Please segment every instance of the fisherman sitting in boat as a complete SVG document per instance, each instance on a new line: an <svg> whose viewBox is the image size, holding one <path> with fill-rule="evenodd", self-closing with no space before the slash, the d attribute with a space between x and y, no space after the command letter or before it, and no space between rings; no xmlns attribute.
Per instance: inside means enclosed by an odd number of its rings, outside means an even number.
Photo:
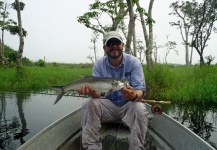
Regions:
<svg viewBox="0 0 217 150"><path fill-rule="evenodd" d="M144 104L140 102L136 102L137 100L142 98L146 88L145 83L143 70L140 61L135 57L131 55L127 54L123 52L124 47L123 38L118 32L114 31L110 31L105 34L103 38L103 49L107 55L97 60L93 68L92 75L98 77L106 77L127 79L131 85L120 90L105 94L95 90L94 88L87 84L83 85L79 91L80 94L88 95L92 97L89 101L83 104L82 111L82 144L84 149L93 150L102 150L102 145L99 130L101 127L101 122L111 122L120 121L129 127L130 135L128 139L129 145L129 150L143 150L147 128L148 123L147 112L146 108ZM105 96L106 98L102 99L101 96Z"/></svg>

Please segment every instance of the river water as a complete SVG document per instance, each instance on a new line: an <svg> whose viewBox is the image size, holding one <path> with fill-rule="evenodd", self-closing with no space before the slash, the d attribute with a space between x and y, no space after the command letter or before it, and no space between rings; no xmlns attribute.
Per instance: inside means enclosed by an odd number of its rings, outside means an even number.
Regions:
<svg viewBox="0 0 217 150"><path fill-rule="evenodd" d="M66 115L72 111L80 107L85 100L82 98L68 96L64 96L57 104L53 105L56 98L56 96L53 92L39 93L20 93L4 92L0 92L0 145L0 149L9 150L13 150L17 148L21 145L26 141L35 135L43 129L58 119ZM189 128L197 134L204 139L214 147L217 148L217 107L213 105L183 105L179 104L179 105L172 104L172 105L163 106L165 112L184 125Z"/></svg>

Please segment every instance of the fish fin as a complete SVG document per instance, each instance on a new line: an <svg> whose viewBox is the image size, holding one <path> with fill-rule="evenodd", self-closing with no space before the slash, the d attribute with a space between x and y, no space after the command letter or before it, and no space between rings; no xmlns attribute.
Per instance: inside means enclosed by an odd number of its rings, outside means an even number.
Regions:
<svg viewBox="0 0 217 150"><path fill-rule="evenodd" d="M63 86L52 86L51 88L55 90L58 90L59 92L59 93L54 103L54 105L60 100L65 93L64 88L63 90Z"/></svg>

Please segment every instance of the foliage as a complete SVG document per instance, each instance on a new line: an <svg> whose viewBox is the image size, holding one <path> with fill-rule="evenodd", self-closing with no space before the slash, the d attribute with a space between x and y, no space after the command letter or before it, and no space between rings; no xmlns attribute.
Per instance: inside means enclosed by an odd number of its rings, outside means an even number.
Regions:
<svg viewBox="0 0 217 150"><path fill-rule="evenodd" d="M19 37L19 28L16 24L16 26L13 25L9 25L7 28L8 31L13 35L18 35ZM27 34L27 31L26 30L22 28L23 32L23 34L26 38Z"/></svg>
<svg viewBox="0 0 217 150"><path fill-rule="evenodd" d="M94 3L89 5L90 6L89 11L78 17L77 21L80 23L85 25L86 27L98 32L104 34L104 32L116 30L120 22L127 13L126 8L126 4L121 1L123 0L109 0L103 3L98 0L96 0ZM109 16L109 17L111 20L111 24L102 25L100 20L102 17L103 15L105 18L105 15Z"/></svg>
<svg viewBox="0 0 217 150"><path fill-rule="evenodd" d="M35 62L35 66L44 67L46 67L46 64L44 60L40 59L39 60Z"/></svg>
<svg viewBox="0 0 217 150"><path fill-rule="evenodd" d="M0 19L0 25L2 32L4 30L8 30L8 27L11 25L16 25L17 23L11 19L9 19L9 12L6 11L4 7L4 2L2 1L0 1L0 15L2 19L1 21Z"/></svg>
<svg viewBox="0 0 217 150"><path fill-rule="evenodd" d="M25 66L33 66L34 63L29 59L25 57L23 57L22 60L22 64Z"/></svg>
<svg viewBox="0 0 217 150"><path fill-rule="evenodd" d="M17 51L16 51L9 46L5 45L4 48L5 46L4 50L5 48L5 57L7 58L9 65L9 67L14 67L16 64L17 55ZM22 59L23 65L28 66L34 65L33 64L33 62L27 58L25 57L23 58Z"/></svg>
<svg viewBox="0 0 217 150"><path fill-rule="evenodd" d="M9 64L12 62L16 62L16 58L17 52L14 50L9 46L5 45L4 48L5 46L5 56L8 60Z"/></svg>
<svg viewBox="0 0 217 150"><path fill-rule="evenodd" d="M17 10L17 6L16 1L15 2L11 4L13 9ZM25 6L26 5L22 2L18 2L20 3L20 9L23 10Z"/></svg>

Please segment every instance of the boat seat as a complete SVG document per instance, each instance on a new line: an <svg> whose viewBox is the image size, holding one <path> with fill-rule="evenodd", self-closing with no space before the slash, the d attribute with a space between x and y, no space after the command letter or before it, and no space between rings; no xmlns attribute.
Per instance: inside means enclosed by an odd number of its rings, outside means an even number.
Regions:
<svg viewBox="0 0 217 150"><path fill-rule="evenodd" d="M102 123L102 126L100 130L101 138L102 140L103 150L127 150L129 148L128 139L130 132L129 133L129 128L126 126L120 121L116 121L114 122L106 123ZM148 114L148 119L150 124L151 121L154 116L152 114Z"/></svg>

